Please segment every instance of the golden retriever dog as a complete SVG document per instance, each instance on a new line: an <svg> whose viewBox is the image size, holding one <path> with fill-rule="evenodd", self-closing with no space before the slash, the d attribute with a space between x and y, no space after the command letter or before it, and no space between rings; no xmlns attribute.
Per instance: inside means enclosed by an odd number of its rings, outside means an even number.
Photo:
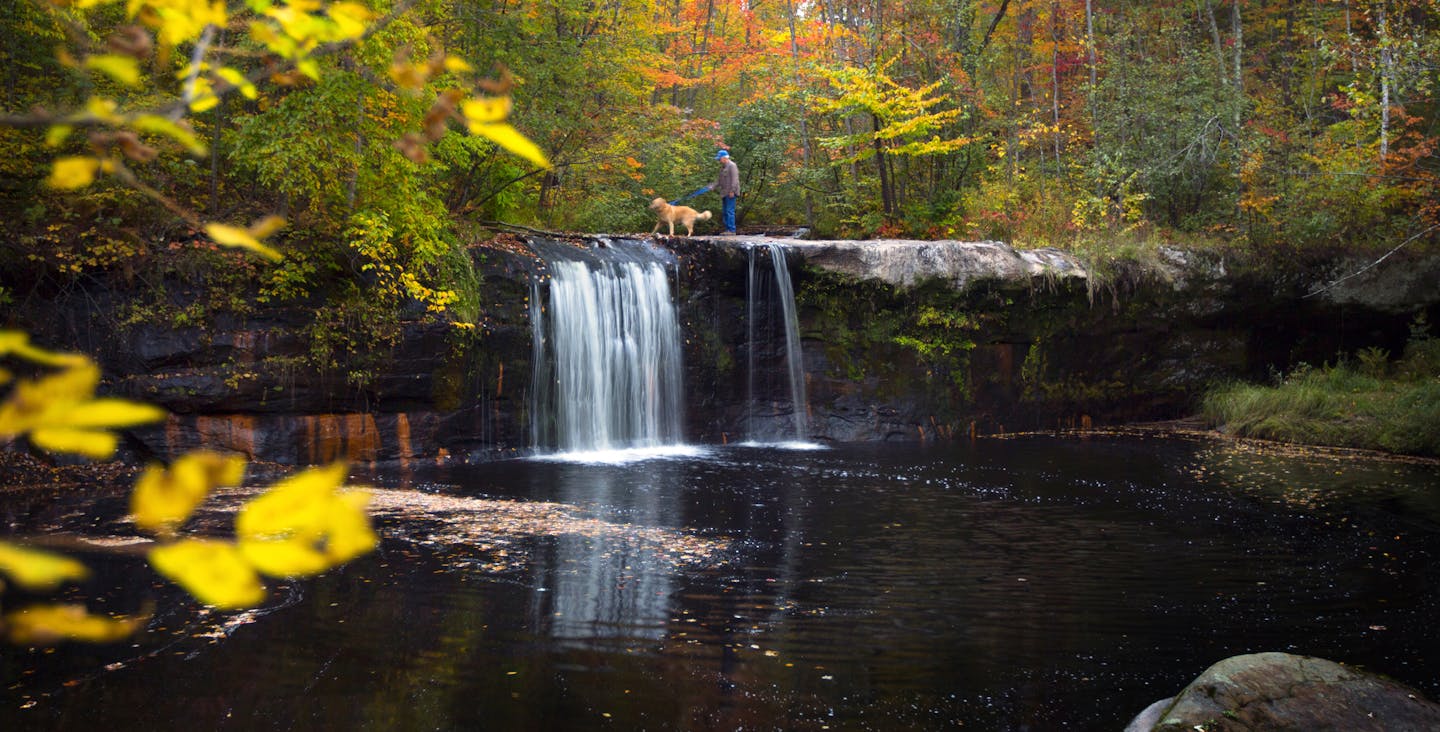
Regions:
<svg viewBox="0 0 1440 732"><path fill-rule="evenodd" d="M686 237L693 235L693 226L697 220L708 220L712 217L710 211L698 211L690 207L670 204L663 198L655 198L648 207L656 212L658 219L651 233L656 233L662 223L668 223L670 236L675 236L675 226L678 221L686 227Z"/></svg>

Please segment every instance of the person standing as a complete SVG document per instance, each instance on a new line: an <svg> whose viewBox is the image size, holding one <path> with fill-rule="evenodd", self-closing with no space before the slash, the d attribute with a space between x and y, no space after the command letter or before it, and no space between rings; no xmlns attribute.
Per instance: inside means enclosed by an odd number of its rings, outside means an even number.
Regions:
<svg viewBox="0 0 1440 732"><path fill-rule="evenodd" d="M740 188L738 167L727 151L722 149L716 153L716 160L721 161L721 169L715 182L706 188L718 192L722 199L722 221L724 228L723 234L732 235L736 233L736 201L740 192Z"/></svg>

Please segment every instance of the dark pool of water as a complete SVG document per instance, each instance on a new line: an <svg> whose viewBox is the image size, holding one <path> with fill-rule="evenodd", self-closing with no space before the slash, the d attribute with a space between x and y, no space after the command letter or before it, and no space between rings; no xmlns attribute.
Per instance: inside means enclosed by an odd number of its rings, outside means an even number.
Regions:
<svg viewBox="0 0 1440 732"><path fill-rule="evenodd" d="M117 608L159 596L155 627L132 643L42 651L0 649L0 728L217 729L1035 729L1119 729L1135 713L1230 654L1274 650L1316 655L1375 670L1440 697L1440 475L1434 466L1266 455L1220 444L1133 438L1074 440L1032 438L938 447L876 445L807 452L741 447L712 448L708 456L612 466L519 461L370 475L381 486L419 485L432 492L564 502L608 521L678 529L733 541L715 558L688 566L584 536L537 538L520 567L498 572L422 543L387 541L382 551L319 579L283 584L257 619L220 630L130 558L93 558L107 586L81 589Z"/></svg>

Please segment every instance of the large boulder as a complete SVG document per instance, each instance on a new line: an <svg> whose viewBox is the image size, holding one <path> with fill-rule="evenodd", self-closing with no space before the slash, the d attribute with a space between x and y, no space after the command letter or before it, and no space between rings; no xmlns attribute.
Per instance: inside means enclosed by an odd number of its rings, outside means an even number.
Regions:
<svg viewBox="0 0 1440 732"><path fill-rule="evenodd" d="M1235 656L1214 664L1172 699L1153 704L1132 721L1125 732L1161 732L1201 730L1212 732L1251 730L1285 730L1365 732L1402 732L1440 729L1440 706L1427 700L1409 687L1323 659L1273 652Z"/></svg>

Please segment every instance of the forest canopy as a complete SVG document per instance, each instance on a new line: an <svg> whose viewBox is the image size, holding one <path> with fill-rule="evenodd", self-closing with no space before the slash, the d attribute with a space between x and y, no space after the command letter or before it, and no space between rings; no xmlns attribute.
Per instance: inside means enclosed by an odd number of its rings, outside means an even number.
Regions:
<svg viewBox="0 0 1440 732"><path fill-rule="evenodd" d="M1152 241L1222 242L1254 247L1384 249L1413 238L1432 241L1440 216L1437 87L1440 3L1429 0L1103 2L1095 0L558 0L295 2L200 3L187 33L150 19L192 3L3 0L0 159L6 266L69 273L120 267L226 238L271 235L285 261L260 273L262 301L301 298L335 277L441 309L459 307L457 253L480 222L502 221L551 229L614 232L647 230L650 198L676 197L713 179L715 149L729 149L742 173L741 224L807 226L818 236L1001 239L1020 246L1113 247ZM97 136L56 134L54 122L76 110L161 108L181 95L186 113L109 134L112 163L89 155ZM255 21L304 16L329 29L297 42ZM477 125L472 113L511 124L509 137L444 133ZM263 223L277 213L288 223L282 231ZM201 219L231 228L198 230Z"/></svg>

